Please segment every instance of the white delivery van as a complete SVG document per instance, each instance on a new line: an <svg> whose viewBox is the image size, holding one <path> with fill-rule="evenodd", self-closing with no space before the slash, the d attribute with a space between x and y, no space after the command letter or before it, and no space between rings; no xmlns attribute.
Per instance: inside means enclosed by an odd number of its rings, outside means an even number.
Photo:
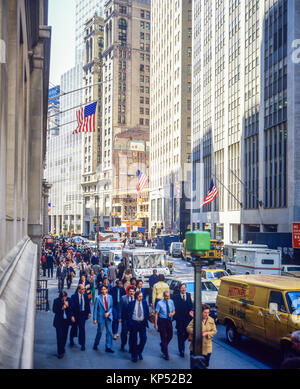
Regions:
<svg viewBox="0 0 300 389"><path fill-rule="evenodd" d="M183 243L179 242L172 242L169 249L169 254L173 257L181 257L183 247Z"/></svg>
<svg viewBox="0 0 300 389"><path fill-rule="evenodd" d="M224 245L223 250L223 259L222 261L225 266L225 270L227 270L227 263L231 262L235 263L236 251L238 249L244 249L242 248L251 249L258 249L263 248L268 249L268 246L263 244L242 243L232 243Z"/></svg>
<svg viewBox="0 0 300 389"><path fill-rule="evenodd" d="M236 253L235 260L227 263L226 265L226 269L228 273L233 275L252 274L262 274L281 275L281 250L276 250L260 248L240 248L236 249Z"/></svg>

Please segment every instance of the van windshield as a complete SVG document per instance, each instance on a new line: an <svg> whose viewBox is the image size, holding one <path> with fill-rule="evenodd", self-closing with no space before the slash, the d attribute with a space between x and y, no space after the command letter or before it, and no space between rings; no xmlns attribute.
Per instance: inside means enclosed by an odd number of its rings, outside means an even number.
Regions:
<svg viewBox="0 0 300 389"><path fill-rule="evenodd" d="M286 293L286 297L290 312L293 314L298 315L300 315L300 291L294 291Z"/></svg>
<svg viewBox="0 0 300 389"><path fill-rule="evenodd" d="M134 255L133 260L133 268L138 269L151 268L155 267L156 268L161 268L166 267L166 258L165 254L150 254L144 253L146 254Z"/></svg>

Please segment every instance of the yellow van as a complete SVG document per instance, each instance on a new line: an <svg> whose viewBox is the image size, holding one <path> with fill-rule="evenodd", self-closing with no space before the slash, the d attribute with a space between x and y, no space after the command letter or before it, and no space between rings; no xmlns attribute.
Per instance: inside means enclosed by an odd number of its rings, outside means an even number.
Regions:
<svg viewBox="0 0 300 389"><path fill-rule="evenodd" d="M288 277L272 275L261 275L240 275L221 278L221 282L216 301L218 321L226 326L226 335L227 341L231 344L237 344L240 340L240 336L243 335L271 346L279 350L283 353L283 357L289 353L291 344L290 334L294 331L300 330L300 279Z"/></svg>

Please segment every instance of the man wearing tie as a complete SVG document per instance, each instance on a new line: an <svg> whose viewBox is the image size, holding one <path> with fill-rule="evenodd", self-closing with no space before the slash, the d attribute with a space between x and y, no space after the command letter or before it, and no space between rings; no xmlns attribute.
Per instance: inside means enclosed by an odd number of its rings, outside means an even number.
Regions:
<svg viewBox="0 0 300 389"><path fill-rule="evenodd" d="M57 268L56 274L56 278L58 281L58 290L59 294L63 289L64 287L64 283L66 276L66 268L62 260L59 264L59 265Z"/></svg>
<svg viewBox="0 0 300 389"><path fill-rule="evenodd" d="M90 303L87 294L85 293L85 289L84 285L80 284L77 289L76 293L72 295L71 300L71 309L73 313L72 322L72 327L70 335L70 345L73 346L74 344L74 337L77 337L77 331L79 328L79 343L81 346L81 350L84 351L85 349L85 326L86 320L90 318L91 316Z"/></svg>
<svg viewBox="0 0 300 389"><path fill-rule="evenodd" d="M121 317L121 300L122 296L126 295L125 289L122 285L122 281L118 280L116 282L116 286L111 289L110 293L113 299L113 318L112 327L113 335L113 339L116 340L119 335L118 334L119 320Z"/></svg>
<svg viewBox="0 0 300 389"><path fill-rule="evenodd" d="M185 346L185 341L187 340L188 336L186 329L193 317L193 304L191 298L191 294L186 291L186 284L181 284L179 292L173 295L173 299L175 307L176 312L174 318L176 321L176 325L178 341L178 348L180 356L184 358Z"/></svg>
<svg viewBox="0 0 300 389"><path fill-rule="evenodd" d="M161 338L161 350L163 354L164 359L169 360L168 345L173 337L173 333L172 318L175 314L175 309L174 302L170 298L170 294L167 290L163 294L163 299L158 302L156 306L155 323L155 329L159 330Z"/></svg>
<svg viewBox="0 0 300 389"><path fill-rule="evenodd" d="M94 325L98 324L97 332L93 348L95 350L97 350L101 337L105 325L106 331L106 348L105 352L114 353L112 349L112 323L113 317L112 313L113 307L113 300L111 295L108 295L108 289L106 285L102 285L100 289L101 294L96 297L93 314Z"/></svg>
<svg viewBox="0 0 300 389"><path fill-rule="evenodd" d="M128 294L123 296L121 299L121 319L119 319L119 322L122 322L121 337L121 351L125 352L125 346L127 342L128 330L129 332L128 323L128 311L129 303L134 301L135 289L134 287L129 287L128 292ZM129 352L131 352L131 348L130 339L129 340Z"/></svg>
<svg viewBox="0 0 300 389"><path fill-rule="evenodd" d="M67 297L67 293L65 291L61 291L58 298L54 300L53 305L53 311L55 314L53 325L56 329L57 339L57 344L58 358L60 359L64 357L65 351L65 347L67 339L68 332L69 326L71 323L72 312L70 307L71 303L71 299Z"/></svg>
<svg viewBox="0 0 300 389"><path fill-rule="evenodd" d="M143 298L143 293L139 291L135 293L135 301L129 302L128 313L128 325L130 333L131 354L131 358L133 362L137 362L137 358L143 360L142 353L147 340L146 329L148 327L149 313L149 308L147 302ZM139 333L139 345L137 342L137 336Z"/></svg>

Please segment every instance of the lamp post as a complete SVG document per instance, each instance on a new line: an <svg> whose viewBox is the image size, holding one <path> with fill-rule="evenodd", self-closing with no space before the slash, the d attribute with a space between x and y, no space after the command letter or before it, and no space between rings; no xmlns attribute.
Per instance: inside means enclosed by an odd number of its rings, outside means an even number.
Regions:
<svg viewBox="0 0 300 389"><path fill-rule="evenodd" d="M191 369L204 369L205 367L204 358L202 354L202 286L201 275L202 265L207 264L202 261L201 257L206 250L207 252L210 248L210 233L203 231L194 231L186 233L186 250L190 251L196 258L193 262L195 279L195 292L194 315L193 347L193 355L191 355L190 363Z"/></svg>
<svg viewBox="0 0 300 389"><path fill-rule="evenodd" d="M130 240L132 236L131 230L132 226L131 227L132 215L132 207L130 207L130 213L129 228L130 228L129 235ZM130 178L135 177L135 175L133 174L127 173L127 177ZM128 185L127 183L127 187L128 189Z"/></svg>
<svg viewBox="0 0 300 389"><path fill-rule="evenodd" d="M97 244L97 253L99 253L99 235L100 231L99 208L99 197L97 196L95 197L96 203L96 211L97 225L96 232L97 230L96 234Z"/></svg>

